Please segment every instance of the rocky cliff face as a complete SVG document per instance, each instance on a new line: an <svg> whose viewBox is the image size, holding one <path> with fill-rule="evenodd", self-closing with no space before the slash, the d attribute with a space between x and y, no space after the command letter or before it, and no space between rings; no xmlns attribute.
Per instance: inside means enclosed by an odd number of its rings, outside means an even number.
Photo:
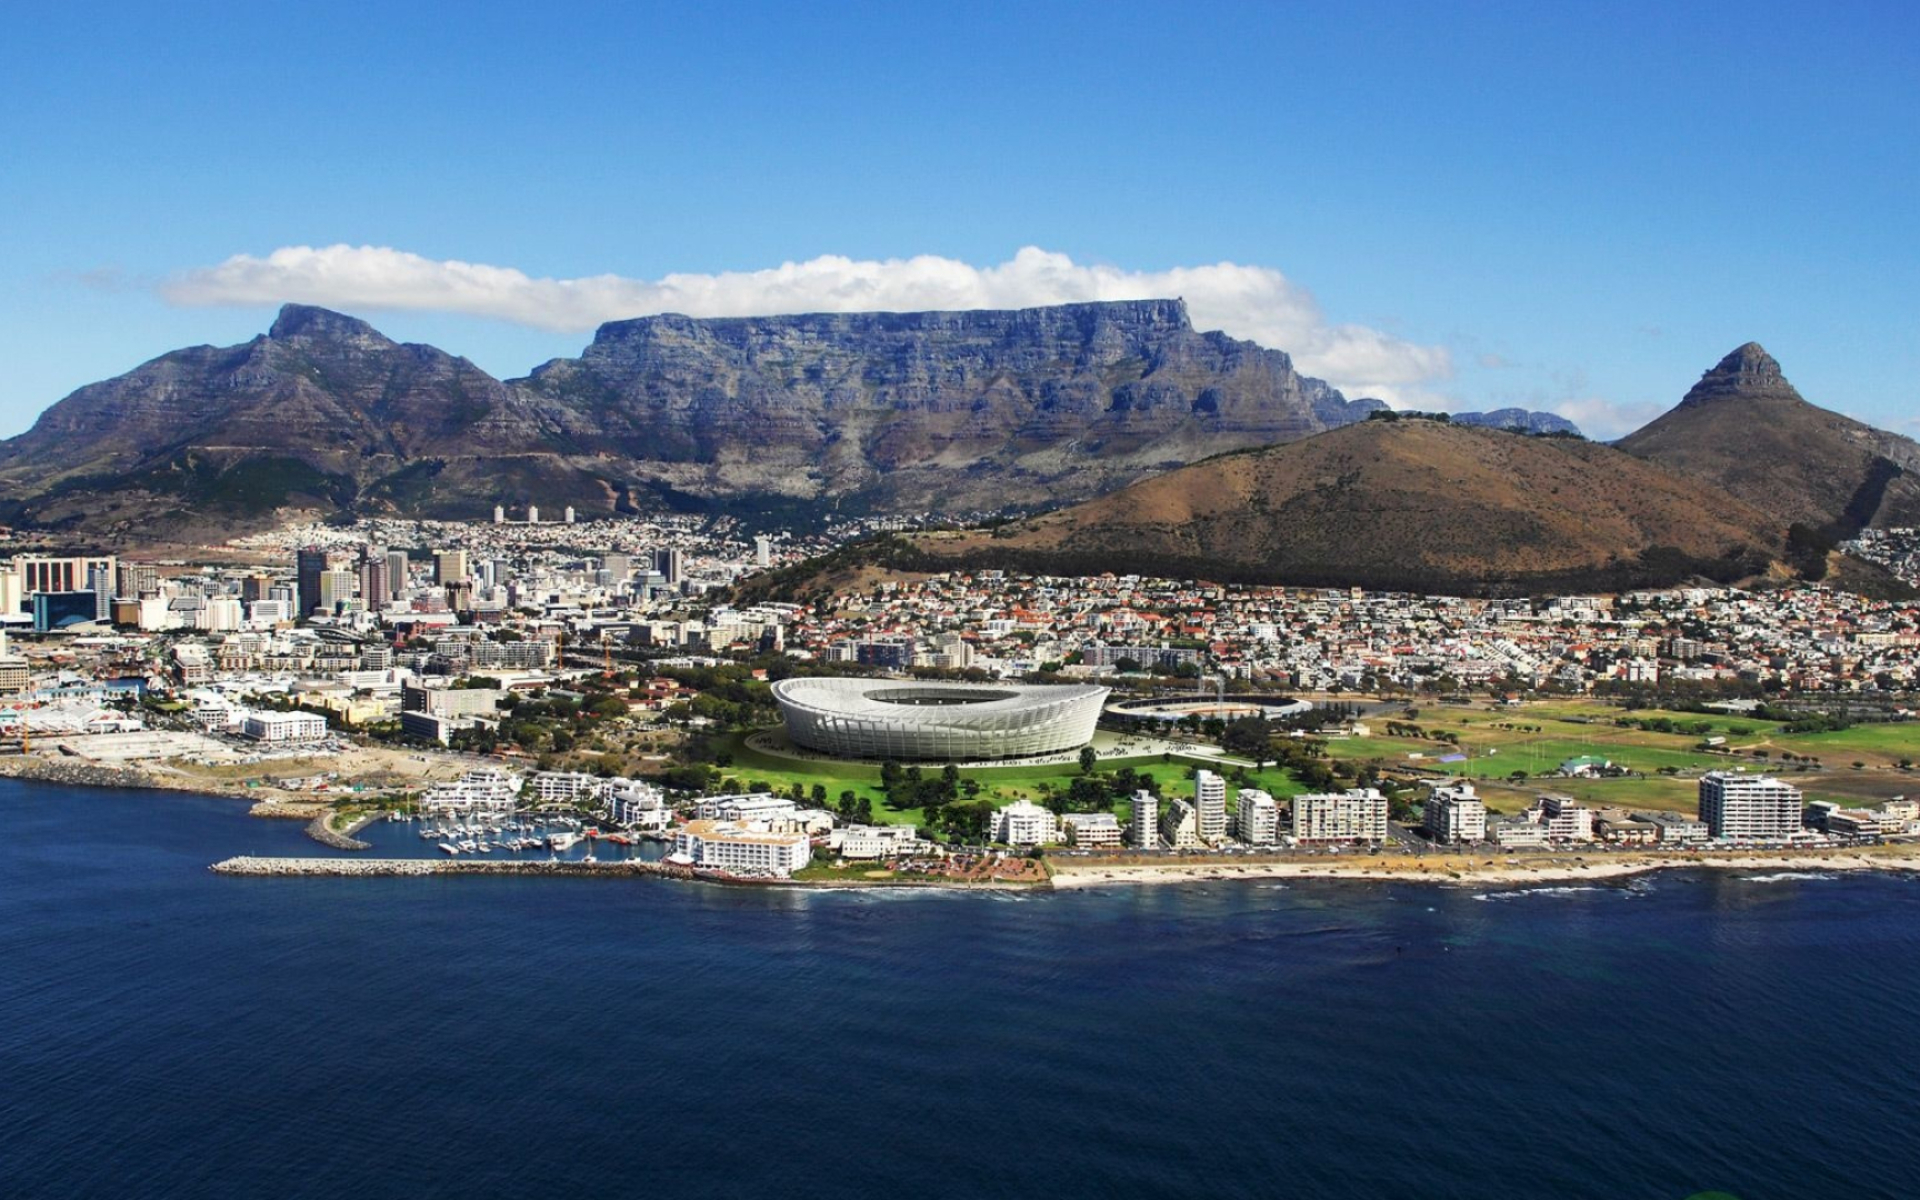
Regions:
<svg viewBox="0 0 1920 1200"><path fill-rule="evenodd" d="M475 516L498 502L573 505L588 513L653 502L808 511L970 510L1077 500L1219 451L1285 441L1361 419L1378 401L1348 401L1326 383L1297 375L1287 354L1193 329L1179 300L1083 304L1014 311L828 315L706 320L667 315L605 325L580 358L551 361L523 380L504 382L434 347L393 343L359 319L289 304L267 334L241 346L181 349L61 400L27 433L0 446L0 480L13 520L114 532L156 522L237 524L282 506Z"/></svg>
<svg viewBox="0 0 1920 1200"><path fill-rule="evenodd" d="M697 494L764 493L812 499L831 497L882 508L995 507L1089 496L1159 468L1233 448L1290 440L1362 418L1377 402L1349 402L1326 383L1297 375L1285 354L1192 328L1181 301L1143 301L1004 311L838 314L706 320L669 315L608 324L580 358L547 363L522 383L529 391L573 412L656 479Z"/></svg>

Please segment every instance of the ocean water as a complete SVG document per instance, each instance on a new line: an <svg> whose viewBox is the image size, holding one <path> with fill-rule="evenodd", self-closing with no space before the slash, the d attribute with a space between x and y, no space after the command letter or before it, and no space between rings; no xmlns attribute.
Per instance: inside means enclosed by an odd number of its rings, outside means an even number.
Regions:
<svg viewBox="0 0 1920 1200"><path fill-rule="evenodd" d="M1223 883L1039 895L745 890L637 879L225 879L205 867L232 853L323 854L294 824L249 820L234 801L0 782L0 1197L201 1197L574 1196L1670 1198L1717 1190L1744 1199L1920 1195L1920 1075L1908 1042L1920 979L1920 884L1904 878L1677 875L1616 887L1495 892L1347 883Z"/></svg>

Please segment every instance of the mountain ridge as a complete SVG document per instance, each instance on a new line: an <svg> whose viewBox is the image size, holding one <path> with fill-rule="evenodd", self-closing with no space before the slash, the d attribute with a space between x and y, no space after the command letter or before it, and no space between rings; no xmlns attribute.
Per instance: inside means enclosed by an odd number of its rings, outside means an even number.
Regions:
<svg viewBox="0 0 1920 1200"><path fill-rule="evenodd" d="M50 407L28 431L0 445L0 488L11 520L87 532L265 523L278 508L476 517L498 503L572 504L588 515L647 506L818 512L986 510L1080 499L1211 453L1319 433L1383 407L1297 373L1286 353L1194 328L1179 299L957 312L834 314L734 318L644 317L602 325L580 357L550 360L520 379L497 380L467 360L430 346L395 342L361 319L310 305L284 305L267 333L235 346L181 348L74 392Z"/></svg>

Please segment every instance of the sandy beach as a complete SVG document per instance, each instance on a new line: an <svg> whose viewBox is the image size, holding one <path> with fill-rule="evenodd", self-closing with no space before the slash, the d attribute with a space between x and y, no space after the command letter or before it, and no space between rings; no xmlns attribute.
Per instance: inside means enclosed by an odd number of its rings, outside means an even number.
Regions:
<svg viewBox="0 0 1920 1200"><path fill-rule="evenodd" d="M1617 878L1666 869L1712 869L1772 872L1826 872L1848 870L1920 871L1920 847L1902 846L1823 851L1807 850L1676 853L1595 853L1571 855L1376 856L1290 858L1256 861L1183 860L1164 863L1113 863L1053 861L1052 885L1058 889L1110 886L1189 883L1207 880L1344 879L1443 884L1518 885Z"/></svg>

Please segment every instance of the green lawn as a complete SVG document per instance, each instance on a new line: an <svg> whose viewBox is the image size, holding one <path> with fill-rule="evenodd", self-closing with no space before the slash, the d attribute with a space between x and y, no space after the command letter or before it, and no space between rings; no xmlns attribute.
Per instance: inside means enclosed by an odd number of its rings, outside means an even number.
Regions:
<svg viewBox="0 0 1920 1200"><path fill-rule="evenodd" d="M1834 732L1774 736L1769 743L1774 747L1799 754L1809 754L1821 759L1825 767L1843 766L1851 757L1879 765L1889 765L1901 758L1910 758L1920 763L1920 721L1889 724L1865 724Z"/></svg>
<svg viewBox="0 0 1920 1200"><path fill-rule="evenodd" d="M872 800L876 822L924 824L924 812L918 808L897 810L885 807L878 765L840 761L816 763L763 752L748 746L743 735L732 735L725 744L732 764L718 769L721 777L734 779L743 790L763 781L784 794L797 783L810 792L815 783L824 785L830 802L836 802L844 789ZM980 782L983 797L1000 806L1022 799L1041 800L1043 783L1063 793L1081 773L1076 762L1057 765L962 768L960 777ZM1189 767L1208 765L1205 761L1175 755L1169 763L1156 755L1102 760L1096 773L1109 774L1125 767L1153 776L1165 795L1190 795ZM1287 773L1276 768L1248 772L1253 784L1277 797L1291 796L1305 789ZM1117 800L1112 809L1125 821L1131 805ZM922 770L932 775L942 769L937 765L922 765Z"/></svg>

